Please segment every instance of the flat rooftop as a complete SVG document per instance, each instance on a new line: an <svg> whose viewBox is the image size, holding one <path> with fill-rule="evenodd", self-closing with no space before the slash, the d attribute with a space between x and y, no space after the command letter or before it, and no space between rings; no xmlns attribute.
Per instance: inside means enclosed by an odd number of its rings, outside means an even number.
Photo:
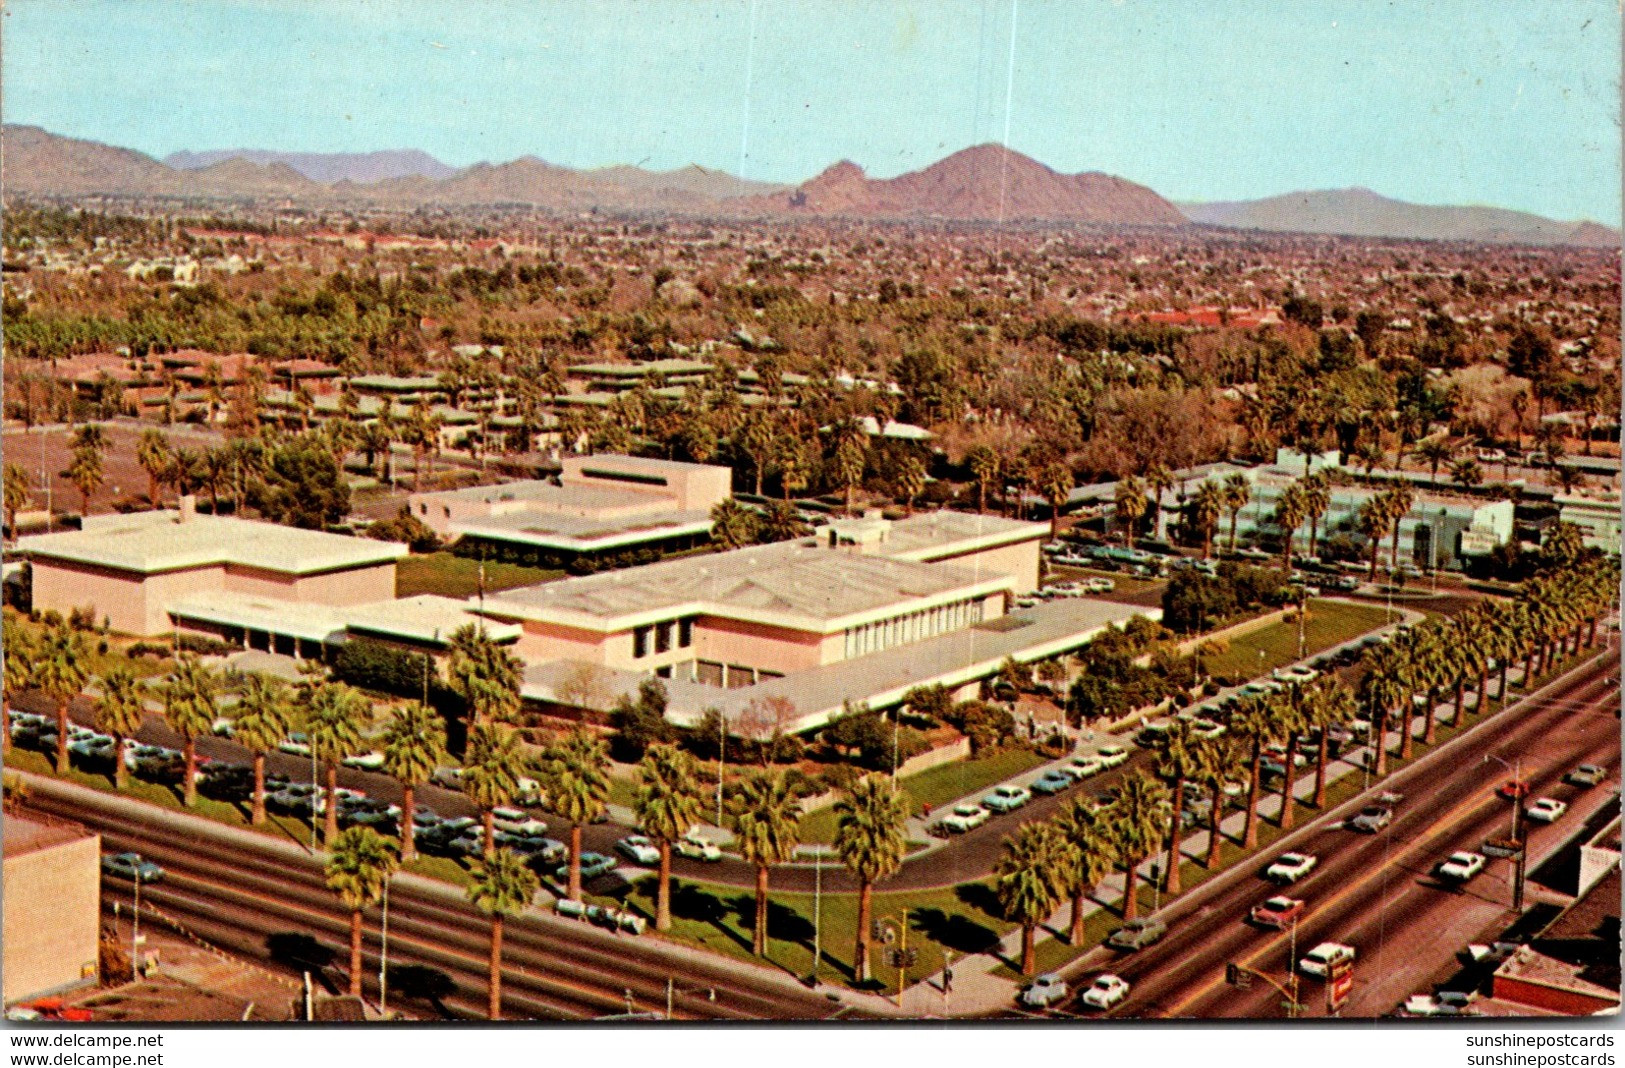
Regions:
<svg viewBox="0 0 1625 1068"><path fill-rule="evenodd" d="M75 841L89 836L89 832L82 826L65 822L8 813L0 824L0 850L8 859Z"/></svg>
<svg viewBox="0 0 1625 1068"><path fill-rule="evenodd" d="M466 602L435 595L425 594L407 598L349 607L341 610L348 630L353 633L378 635L430 644L445 644L459 628L469 625L483 628L491 639L498 642L510 642L518 639L522 630L521 626L493 621L469 611Z"/></svg>
<svg viewBox="0 0 1625 1068"><path fill-rule="evenodd" d="M561 486L542 479L415 494L413 500L425 503L503 504L510 502L517 506L532 506L540 510L570 509L593 510L649 505L654 495L644 491L594 485L573 484Z"/></svg>
<svg viewBox="0 0 1625 1068"><path fill-rule="evenodd" d="M1140 615L1160 619L1160 610L1086 598L1071 598L1044 604L921 641L768 680L747 687L726 689L678 679L659 679L668 691L668 717L689 726L713 707L729 718L739 716L752 701L770 697L784 697L796 710L794 730L814 729L842 711L850 701L878 708L897 703L912 687L937 683L952 687L992 676L1007 657L1026 663L1072 651L1086 644L1107 627ZM561 685L578 689L585 671L601 687L609 705L622 694L633 694L649 674L560 659L526 668L521 695L533 700L555 701Z"/></svg>
<svg viewBox="0 0 1625 1068"><path fill-rule="evenodd" d="M636 568L510 590L486 599L486 610L499 615L579 624L602 630L669 616L675 611L718 614L767 623L830 632L853 617L914 600L949 595L982 596L1011 586L1011 576L984 578L972 569L940 564L926 564L822 546L815 538L671 560Z"/></svg>
<svg viewBox="0 0 1625 1068"><path fill-rule="evenodd" d="M106 567L144 574L226 564L258 568L284 574L311 574L393 562L408 554L405 544L346 536L236 518L196 515L182 522L175 510L91 518L83 530L26 537L18 540L18 550L32 556Z"/></svg>
<svg viewBox="0 0 1625 1068"><path fill-rule="evenodd" d="M1049 537L1049 524L1014 520L1003 517L947 510L920 513L890 522L886 540L876 551L897 559L928 560L959 552L966 552L1029 540Z"/></svg>
<svg viewBox="0 0 1625 1068"><path fill-rule="evenodd" d="M710 513L703 511L661 511L601 518L574 516L537 510L514 512L453 522L450 528L461 535L528 544L540 547L578 551L595 551L643 544L650 541L688 534L708 533L712 527Z"/></svg>

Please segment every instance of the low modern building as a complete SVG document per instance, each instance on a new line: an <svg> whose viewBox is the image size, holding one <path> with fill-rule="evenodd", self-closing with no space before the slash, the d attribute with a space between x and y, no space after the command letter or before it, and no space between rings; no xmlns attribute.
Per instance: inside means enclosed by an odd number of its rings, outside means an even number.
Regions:
<svg viewBox="0 0 1625 1068"><path fill-rule="evenodd" d="M3 998L7 1005L95 981L98 973L100 914L100 838L77 825L8 811L0 826L3 843L3 976Z"/></svg>
<svg viewBox="0 0 1625 1068"><path fill-rule="evenodd" d="M1495 1001L1526 1007L1535 1013L1574 1016L1618 1013L1621 1000L1620 929L1621 898L1620 868L1615 864L1538 935L1497 968L1491 984Z"/></svg>
<svg viewBox="0 0 1625 1068"><path fill-rule="evenodd" d="M1553 500L1558 509L1558 517L1561 522L1573 524L1581 530L1585 545L1616 554L1620 554L1622 542L1621 496L1617 488L1572 494L1555 494Z"/></svg>
<svg viewBox="0 0 1625 1068"><path fill-rule="evenodd" d="M410 495L411 513L443 538L462 540L470 550L484 547L492 557L561 567L580 556L600 557L632 550L674 551L693 547L710 539L712 507L731 496L731 469L724 467L613 455L563 457L558 483L537 480Z"/></svg>
<svg viewBox="0 0 1625 1068"><path fill-rule="evenodd" d="M271 623L305 605L332 609L394 598L396 561L408 553L406 545L293 528L270 523L196 514L192 500L184 497L178 510L87 518L82 530L22 538L17 549L31 561L34 606L66 615L77 608L89 607L116 632L142 636L167 633L179 624L174 611L184 604L205 601L266 602Z"/></svg>

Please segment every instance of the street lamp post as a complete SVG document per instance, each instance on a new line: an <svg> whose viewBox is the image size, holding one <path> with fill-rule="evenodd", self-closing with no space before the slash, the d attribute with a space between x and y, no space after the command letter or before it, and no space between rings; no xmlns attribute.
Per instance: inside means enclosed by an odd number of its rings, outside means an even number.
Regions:
<svg viewBox="0 0 1625 1068"><path fill-rule="evenodd" d="M388 938L389 896L389 877L385 878L382 897L381 942L379 969L379 1015L387 1015L387 960Z"/></svg>
<svg viewBox="0 0 1625 1068"><path fill-rule="evenodd" d="M1521 756L1515 758L1514 763L1509 765L1505 760L1491 753L1486 753L1486 761L1492 759L1512 771L1514 777L1513 794L1513 806L1509 844L1514 851L1514 877L1512 911L1520 914L1523 908L1526 867L1526 850L1522 835L1522 820L1524 805L1525 786L1521 774Z"/></svg>
<svg viewBox="0 0 1625 1068"><path fill-rule="evenodd" d="M141 873L140 866L138 863L135 867L134 890L134 906L132 918L132 979L139 979L141 974L140 961L140 952L141 938L139 930L141 883Z"/></svg>

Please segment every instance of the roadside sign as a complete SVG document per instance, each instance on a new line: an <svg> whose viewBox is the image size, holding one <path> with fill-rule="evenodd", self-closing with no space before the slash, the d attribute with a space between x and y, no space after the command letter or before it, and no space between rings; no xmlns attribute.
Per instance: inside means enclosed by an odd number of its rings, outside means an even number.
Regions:
<svg viewBox="0 0 1625 1068"><path fill-rule="evenodd" d="M1482 846L1482 852L1487 856L1502 859L1511 859L1517 856L1521 851L1521 845L1515 842L1497 839L1485 841Z"/></svg>
<svg viewBox="0 0 1625 1068"><path fill-rule="evenodd" d="M1327 988L1328 1012L1337 1012L1350 996L1354 984L1353 969L1347 969L1335 975L1331 978Z"/></svg>

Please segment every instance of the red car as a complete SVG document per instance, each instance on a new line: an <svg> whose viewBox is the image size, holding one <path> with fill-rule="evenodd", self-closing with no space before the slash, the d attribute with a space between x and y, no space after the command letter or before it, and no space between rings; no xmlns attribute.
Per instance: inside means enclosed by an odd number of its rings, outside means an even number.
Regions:
<svg viewBox="0 0 1625 1068"><path fill-rule="evenodd" d="M1516 800L1527 796L1529 792L1529 785L1526 780L1518 779L1509 779L1498 788L1497 793L1500 797L1509 800Z"/></svg>
<svg viewBox="0 0 1625 1068"><path fill-rule="evenodd" d="M1302 917L1306 907L1304 900L1281 896L1275 896L1256 906L1250 911L1250 919L1255 925L1283 930Z"/></svg>

